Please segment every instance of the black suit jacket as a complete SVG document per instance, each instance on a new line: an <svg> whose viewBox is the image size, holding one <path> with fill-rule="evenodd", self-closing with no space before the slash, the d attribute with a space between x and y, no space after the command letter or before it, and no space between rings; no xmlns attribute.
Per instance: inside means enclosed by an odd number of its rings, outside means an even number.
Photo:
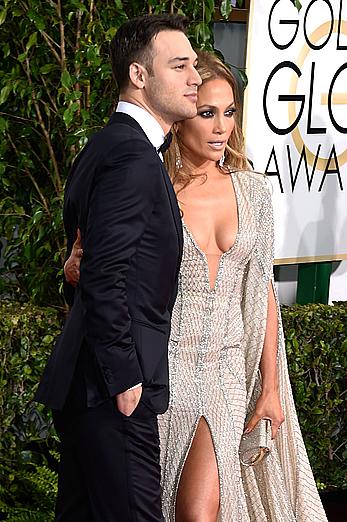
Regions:
<svg viewBox="0 0 347 522"><path fill-rule="evenodd" d="M168 375L167 346L170 329L170 315L176 295L178 273L182 249L182 234L180 214L171 182L160 158L145 134L135 120L126 114L114 113L108 125L93 136L78 157L67 182L64 206L64 221L68 242L67 255L71 252L77 229L80 227L84 252L80 270L80 283L75 291L71 285L65 285L66 297L71 307L65 326L47 365L36 396L37 400L55 409L62 410L73 379L77 361L82 358L88 405L93 406L143 381L143 399L154 412L161 413L168 407Z"/></svg>

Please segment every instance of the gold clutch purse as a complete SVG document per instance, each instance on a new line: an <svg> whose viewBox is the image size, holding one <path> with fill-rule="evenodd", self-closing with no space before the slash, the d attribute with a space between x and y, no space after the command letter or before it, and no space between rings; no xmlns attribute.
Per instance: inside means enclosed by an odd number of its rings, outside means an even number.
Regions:
<svg viewBox="0 0 347 522"><path fill-rule="evenodd" d="M250 466L254 466L263 460L271 451L271 421L268 419L261 419L250 433L242 435L239 450L241 464L248 467Z"/></svg>

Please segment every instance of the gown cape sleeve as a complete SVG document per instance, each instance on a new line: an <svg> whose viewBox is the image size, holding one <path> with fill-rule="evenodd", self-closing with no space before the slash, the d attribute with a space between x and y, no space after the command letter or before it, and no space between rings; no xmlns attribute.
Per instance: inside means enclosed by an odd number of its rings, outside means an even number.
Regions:
<svg viewBox="0 0 347 522"><path fill-rule="evenodd" d="M258 522L266 521L279 522L322 522L327 520L315 483L304 444L296 412L289 378L280 310L276 295L278 314L278 352L277 359L280 397L285 419L274 442L271 454L259 464L253 467L242 467L242 478L251 520ZM261 378L259 367L265 337L269 281L273 281L274 237L273 214L270 185L269 181L261 174L249 173L252 179L252 198L254 205L257 234L255 244L245 273L242 309L244 324L244 347L246 363L247 415L250 416L254 409L255 402L261 391Z"/></svg>

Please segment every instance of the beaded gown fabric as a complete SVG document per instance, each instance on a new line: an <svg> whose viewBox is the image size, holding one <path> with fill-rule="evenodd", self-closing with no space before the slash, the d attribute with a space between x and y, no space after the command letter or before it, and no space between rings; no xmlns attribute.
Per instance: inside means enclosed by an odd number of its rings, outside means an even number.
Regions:
<svg viewBox="0 0 347 522"><path fill-rule="evenodd" d="M164 519L168 522L175 521L175 502L181 473L200 418L204 417L209 425L216 455L220 485L220 508L219 521L224 522L322 522L327 520L318 495L299 427L289 382L281 323L279 329L278 365L281 400L286 420L279 433L270 456L254 468L241 468L238 451L246 417L251 413L260 390L259 364L265 334L268 288L272 275L273 249L273 223L271 198L267 180L261 175L249 172L231 173L238 206L239 229L234 245L221 257L215 285L210 287L207 259L184 222L184 248L179 280L179 290L172 318L171 338L169 343L170 403L167 412L159 417Z"/></svg>

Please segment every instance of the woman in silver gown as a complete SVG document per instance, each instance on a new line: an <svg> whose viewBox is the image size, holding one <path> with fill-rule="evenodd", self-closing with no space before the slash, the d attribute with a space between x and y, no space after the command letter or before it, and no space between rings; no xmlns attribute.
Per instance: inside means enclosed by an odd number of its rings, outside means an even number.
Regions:
<svg viewBox="0 0 347 522"><path fill-rule="evenodd" d="M315 484L300 431L289 381L280 315L272 278L273 250L273 222L271 196L268 182L263 175L252 172L243 151L242 135L235 116L237 106L235 81L229 69L213 55L200 52L198 69L203 81L198 94L198 113L195 118L177 124L172 145L166 159L182 213L184 237L184 251L179 277L178 295L173 312L171 336L169 345L170 403L167 412L159 417L164 518L166 522L266 522L324 522L326 518ZM250 431L263 416L272 420L273 447L269 456L253 468L240 465L239 446L245 427ZM74 280L79 262L80 246L77 242L65 269L67 279Z"/></svg>
<svg viewBox="0 0 347 522"><path fill-rule="evenodd" d="M279 522L321 522L326 520L307 457L294 406L288 375L279 310L274 293L272 276L273 254L273 221L271 195L267 178L251 171L243 150L242 136L234 112L237 106L235 81L230 71L214 55L198 52L198 69L203 81L198 93L198 113L195 118L177 124L167 163L181 208L184 234L184 249L179 278L179 289L173 313L171 335L169 346L170 402L167 412L159 417L164 517L168 521ZM273 448L270 456L253 468L240 465L239 444L246 425L250 430L262 416L272 419Z"/></svg>

